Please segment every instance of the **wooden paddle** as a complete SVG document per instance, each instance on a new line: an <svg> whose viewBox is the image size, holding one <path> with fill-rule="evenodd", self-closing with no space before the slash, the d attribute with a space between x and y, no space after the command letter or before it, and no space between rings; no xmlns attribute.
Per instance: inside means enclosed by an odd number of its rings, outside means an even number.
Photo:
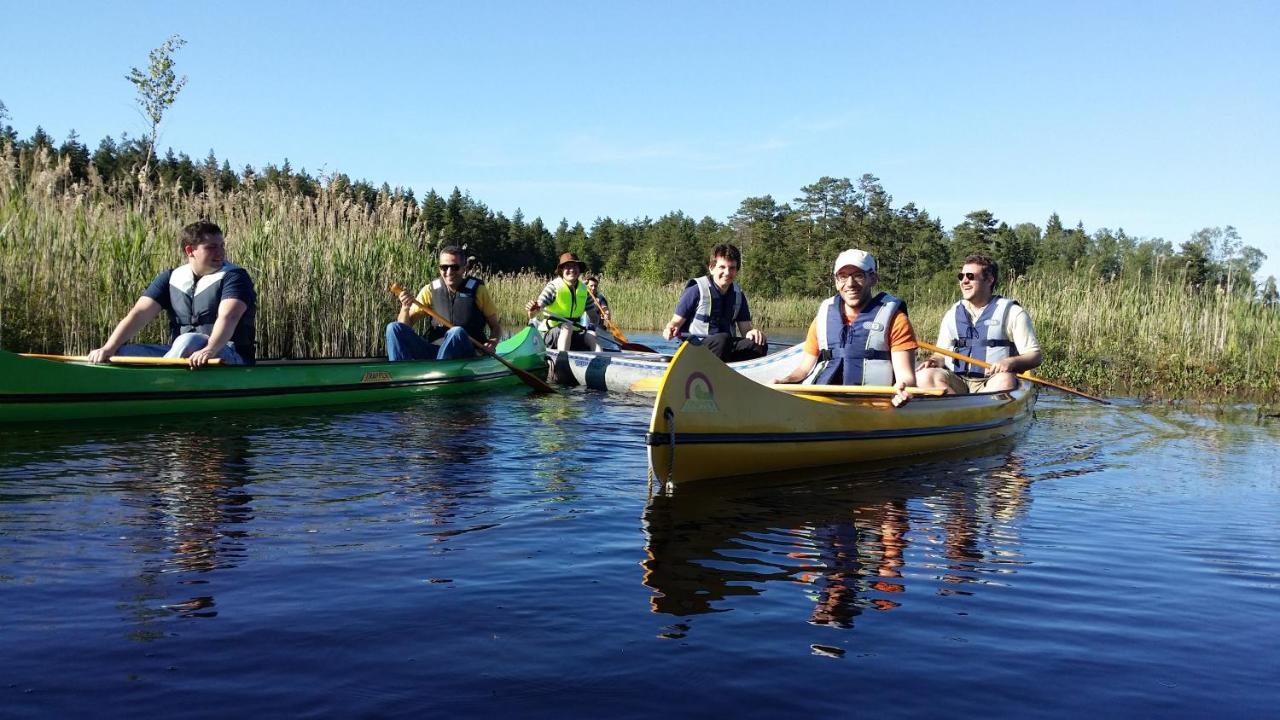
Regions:
<svg viewBox="0 0 1280 720"><path fill-rule="evenodd" d="M119 365L179 366L190 366L189 360L185 358L175 358L136 356L121 356L117 355L109 357L109 363ZM21 353L22 357L68 362L89 362L88 356L73 356L49 354ZM222 365L223 361L217 358L208 360L208 365Z"/></svg>
<svg viewBox="0 0 1280 720"><path fill-rule="evenodd" d="M833 395L876 395L893 396L897 394L897 389L892 386L821 385L787 384L766 384L765 386L775 390L792 394ZM941 389L925 389L913 387L907 387L904 391L913 396L943 396L946 392Z"/></svg>
<svg viewBox="0 0 1280 720"><path fill-rule="evenodd" d="M538 392L553 393L557 392L552 386L528 372L518 367L483 344L468 335L468 338L477 349L484 354L497 360L508 368L527 385ZM413 303L443 326L452 329L453 325L433 310L414 299ZM398 284L394 283L389 286L389 290L397 296L405 290Z"/></svg>
<svg viewBox="0 0 1280 720"><path fill-rule="evenodd" d="M642 344L627 342L620 339L609 338L603 335L597 334L597 338L608 340L623 350L645 353L658 354L658 351L648 346ZM578 322L544 310L540 312L549 318L563 323L571 325L580 329L587 330L585 326Z"/></svg>
<svg viewBox="0 0 1280 720"><path fill-rule="evenodd" d="M1017 373L1016 376L1034 383L1055 389L1106 405L1110 405L1109 401L1060 385L1042 379L1032 375L1028 372ZM965 355L949 351L923 341L916 341L920 347L933 352L983 368L991 368L991 364Z"/></svg>
<svg viewBox="0 0 1280 720"><path fill-rule="evenodd" d="M591 290L589 286L584 285L600 313L601 319L609 331L619 342L618 344L621 349L638 352L657 353L653 349L641 344L631 342L613 322L605 314L605 310L595 293Z"/></svg>
<svg viewBox="0 0 1280 720"><path fill-rule="evenodd" d="M764 387L791 394L829 395L834 396L846 395L895 396L898 391L892 386L814 385L794 384L780 384L764 383ZM629 386L630 391L638 393L657 393L663 379L659 376L640 378ZM908 387L905 392L913 396L925 396L936 397L945 395L945 391L940 389L927 389Z"/></svg>

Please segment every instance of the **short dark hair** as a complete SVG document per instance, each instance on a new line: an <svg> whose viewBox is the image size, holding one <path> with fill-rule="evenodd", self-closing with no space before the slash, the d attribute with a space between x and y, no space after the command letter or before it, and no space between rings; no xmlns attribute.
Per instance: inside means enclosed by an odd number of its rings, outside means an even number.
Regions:
<svg viewBox="0 0 1280 720"><path fill-rule="evenodd" d="M970 254L964 258L964 265L973 264L983 267L985 273L989 274L993 281L993 288L998 282L998 265L995 260L984 254Z"/></svg>
<svg viewBox="0 0 1280 720"><path fill-rule="evenodd" d="M452 254L464 258L464 264L466 261L465 251L461 248L455 245L446 245L440 249L438 254Z"/></svg>
<svg viewBox="0 0 1280 720"><path fill-rule="evenodd" d="M180 249L185 251L185 247L198 245L204 240L214 235L222 236L223 232L217 225L206 219L201 219L184 227L180 235Z"/></svg>
<svg viewBox="0 0 1280 720"><path fill-rule="evenodd" d="M716 245L711 251L709 259L709 265L714 265L718 258L722 258L734 262L741 269L741 252L735 245L724 243Z"/></svg>
<svg viewBox="0 0 1280 720"><path fill-rule="evenodd" d="M599 277L595 275L589 275L585 280L586 283L595 282L598 284L599 280Z"/></svg>

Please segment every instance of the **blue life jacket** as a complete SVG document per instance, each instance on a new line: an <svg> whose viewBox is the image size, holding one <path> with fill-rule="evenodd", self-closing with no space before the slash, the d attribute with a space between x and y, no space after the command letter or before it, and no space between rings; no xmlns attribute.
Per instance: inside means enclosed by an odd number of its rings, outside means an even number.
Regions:
<svg viewBox="0 0 1280 720"><path fill-rule="evenodd" d="M905 303L896 297L882 292L873 297L849 325L844 323L841 295L837 295L824 301L818 311L815 321L819 346L819 359L826 361L826 365L815 378L815 384L878 385L892 385L894 381L889 342L889 335L894 314L900 310L906 312Z"/></svg>
<svg viewBox="0 0 1280 720"><path fill-rule="evenodd" d="M945 321L952 337L955 352L989 363L993 363L1016 354L1014 344L1009 338L1007 330L1007 320L1011 307L1018 302L997 295L992 297L976 320L972 322L962 300L956 303L952 312L947 316ZM985 373L984 369L966 362L947 358L946 363L958 376L983 377Z"/></svg>

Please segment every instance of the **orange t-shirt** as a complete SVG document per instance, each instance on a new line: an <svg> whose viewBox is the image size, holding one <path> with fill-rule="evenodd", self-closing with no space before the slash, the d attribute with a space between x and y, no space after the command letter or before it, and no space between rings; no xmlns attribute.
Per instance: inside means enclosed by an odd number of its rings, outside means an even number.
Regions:
<svg viewBox="0 0 1280 720"><path fill-rule="evenodd" d="M893 315L889 336L890 351L907 351L917 349L918 345L911 325L906 313L899 311ZM809 326L804 344L804 351L808 354L816 357L819 353L816 325L817 317ZM846 326L851 323L858 313L841 303L843 321Z"/></svg>

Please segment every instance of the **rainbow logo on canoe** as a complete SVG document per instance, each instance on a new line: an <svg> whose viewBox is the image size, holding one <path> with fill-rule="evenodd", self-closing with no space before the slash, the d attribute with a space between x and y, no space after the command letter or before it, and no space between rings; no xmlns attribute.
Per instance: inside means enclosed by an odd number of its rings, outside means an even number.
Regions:
<svg viewBox="0 0 1280 720"><path fill-rule="evenodd" d="M717 413L719 409L714 399L714 390L708 377L701 372L692 372L685 381L685 401L681 408L681 412L704 413Z"/></svg>

